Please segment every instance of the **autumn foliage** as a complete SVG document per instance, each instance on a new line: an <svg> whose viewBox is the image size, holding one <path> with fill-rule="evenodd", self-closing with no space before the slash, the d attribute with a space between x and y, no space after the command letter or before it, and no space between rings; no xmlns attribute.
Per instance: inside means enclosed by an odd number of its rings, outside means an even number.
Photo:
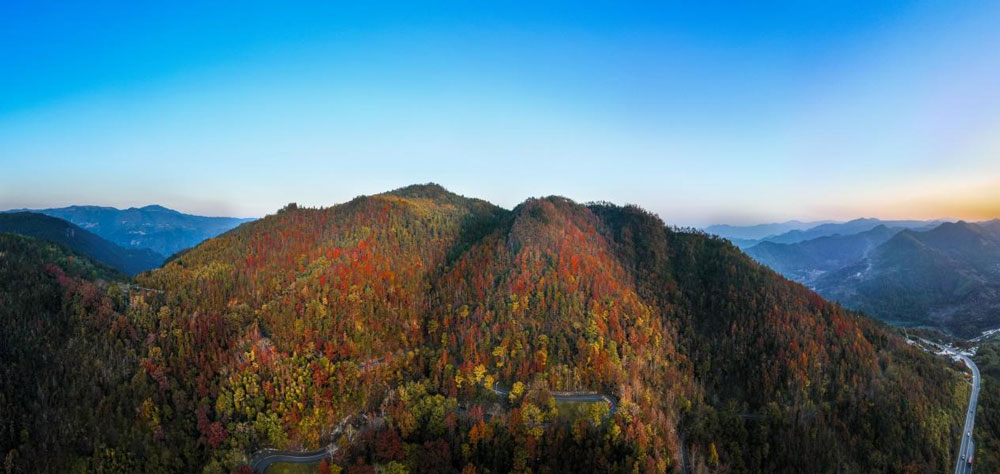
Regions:
<svg viewBox="0 0 1000 474"><path fill-rule="evenodd" d="M531 199L510 211L429 185L410 187L322 209L291 207L206 242L136 279L137 284L163 292L133 291L117 299L83 289L74 294L93 322L133 356L130 379L115 379L133 415L122 421L137 433L131 441L109 439L108 443L144 462L146 472L231 472L249 461L249 455L262 448L309 449L335 444L338 455L320 468L332 472L616 472L860 472L899 472L911 464L936 473L950 464L951 436L962 412L951 407L961 388L955 375L933 359L904 344L885 327L839 307L757 265L728 243L695 232L674 230L642 209L602 204L581 205L559 197ZM562 392L604 394L615 401L614 410L606 403L562 403L552 396Z"/></svg>

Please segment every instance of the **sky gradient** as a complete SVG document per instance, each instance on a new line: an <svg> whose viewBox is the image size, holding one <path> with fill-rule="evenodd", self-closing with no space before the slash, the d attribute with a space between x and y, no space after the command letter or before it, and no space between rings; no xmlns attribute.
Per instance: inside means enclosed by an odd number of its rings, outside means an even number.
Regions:
<svg viewBox="0 0 1000 474"><path fill-rule="evenodd" d="M328 2L285 4L248 1L236 4L172 2L154 7L137 2L13 3L0 9L0 209L91 204L127 207L154 203L196 214L262 216L292 201L311 206L329 205L413 183L438 182L453 191L511 207L528 197L557 194L580 201L599 200L639 204L677 225L859 217L983 219L1000 215L1000 2L566 2L416 3Z"/></svg>

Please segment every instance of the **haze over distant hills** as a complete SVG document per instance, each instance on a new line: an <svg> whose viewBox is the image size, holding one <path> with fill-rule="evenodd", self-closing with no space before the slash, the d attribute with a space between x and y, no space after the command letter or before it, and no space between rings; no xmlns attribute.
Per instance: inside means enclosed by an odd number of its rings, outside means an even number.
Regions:
<svg viewBox="0 0 1000 474"><path fill-rule="evenodd" d="M985 226L961 221L956 223L945 223L931 230L923 232L904 230L877 247L866 257L852 264L819 277L815 282L815 289L829 298L897 324L934 326L964 336L973 336L984 330L1000 327L1000 234L994 225Z"/></svg>
<svg viewBox="0 0 1000 474"><path fill-rule="evenodd" d="M792 244L787 244L765 241L743 250L752 258L769 266L785 276L808 285L817 277L825 273L851 264L867 256L870 251L903 229L888 227L881 224L870 230L848 235L835 234Z"/></svg>
<svg viewBox="0 0 1000 474"><path fill-rule="evenodd" d="M960 222L884 221L873 219L859 219L841 224L828 224L771 237L743 249L748 255L791 279L808 285L826 297L894 324L935 327L962 336L971 337L982 331L1000 326L1000 220L977 223ZM805 240L800 238L835 233Z"/></svg>
<svg viewBox="0 0 1000 474"><path fill-rule="evenodd" d="M705 232L723 237L732 240L757 240L795 230L802 230L812 228L819 225L834 222L830 220L806 222L795 220L784 222L738 226L723 224L713 225L703 228Z"/></svg>
<svg viewBox="0 0 1000 474"><path fill-rule="evenodd" d="M150 249L166 258L181 250L192 247L206 239L214 237L243 223L254 220L250 218L218 217L209 217L186 214L157 205L150 205L139 208L118 209L111 207L89 206L72 206L61 208L41 209L35 210L23 209L6 212L27 211L44 214L66 220L125 248Z"/></svg>
<svg viewBox="0 0 1000 474"><path fill-rule="evenodd" d="M763 239L765 241L777 243L795 243L826 236L851 234L868 231L881 225L891 228L924 229L929 228L941 222L937 220L926 221L916 220L883 220L872 218L859 218L848 222L823 224L806 230L793 230L780 235Z"/></svg>
<svg viewBox="0 0 1000 474"><path fill-rule="evenodd" d="M99 262L107 265L125 274L134 274L159 266L164 260L163 256L149 249L127 249L106 240L65 220L41 214L28 212L12 212L10 213L0 213L0 233L11 233L23 235L64 245L74 252L85 255Z"/></svg>
<svg viewBox="0 0 1000 474"><path fill-rule="evenodd" d="M881 225L891 228L927 229L944 221L940 220L884 220L873 218L860 218L845 222L819 222L760 237L745 237L749 235L759 234L758 226L725 226L717 225L704 228L705 231L728 239L741 248L745 249L763 242L768 242L789 244L837 234L848 235L871 230ZM763 224L764 228L771 226L780 226L784 224ZM799 221L791 221L785 224L793 224Z"/></svg>

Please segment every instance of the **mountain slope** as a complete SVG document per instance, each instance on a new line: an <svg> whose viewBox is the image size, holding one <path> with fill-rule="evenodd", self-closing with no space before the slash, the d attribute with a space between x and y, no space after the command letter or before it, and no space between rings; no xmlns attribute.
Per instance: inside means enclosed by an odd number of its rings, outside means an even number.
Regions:
<svg viewBox="0 0 1000 474"><path fill-rule="evenodd" d="M64 220L40 214L25 212L16 213L0 213L0 232L9 232L51 241L67 246L74 251L88 256L127 274L134 274L159 266L163 260L162 256L146 249L124 249Z"/></svg>
<svg viewBox="0 0 1000 474"><path fill-rule="evenodd" d="M971 336L979 331L1000 325L1000 236L986 227L964 222L946 223L926 232L903 231L874 250L869 257L842 269L823 276L816 283L817 290L826 296L884 319L910 325L930 325Z"/></svg>
<svg viewBox="0 0 1000 474"><path fill-rule="evenodd" d="M121 456L142 459L145 472L232 472L262 448L299 449L338 446L333 462L353 473L404 468L412 472L939 472L950 465L964 388L956 371L904 343L883 326L836 306L754 262L724 240L672 230L656 217L635 207L585 206L557 197L528 200L511 211L423 184L320 209L291 207L205 242L138 278L140 284L159 291L133 290L122 321L135 330L137 375L119 389L136 395L119 404L133 415L135 432L113 446ZM602 394L609 401L557 402L559 392Z"/></svg>
<svg viewBox="0 0 1000 474"><path fill-rule="evenodd" d="M134 472L141 469L124 439L141 438L143 429L132 424L136 416L135 397L142 398L142 390L122 391L140 370L136 354L137 332L116 308L121 308L121 301L105 294L109 284L122 276L59 245L15 234L0 234L0 381L0 450L3 454L7 472L103 472Z"/></svg>
<svg viewBox="0 0 1000 474"><path fill-rule="evenodd" d="M825 471L864 472L946 469L953 414L946 411L956 391L937 391L934 383L950 384L953 376L930 368L934 363L888 334L884 327L823 300L800 285L787 282L772 271L754 263L727 242L695 234L669 232L657 218L634 208L623 208L613 217L619 241L624 243L640 281L660 289L660 312L680 319L680 347L684 347L695 368L694 376L704 390L706 405L686 420L692 437L726 447L730 469L751 472L821 472ZM935 455L882 436L889 431L914 435L922 446L937 446ZM920 390L916 400L896 390ZM871 432L870 426L883 426L886 432ZM941 429L924 430L930 422Z"/></svg>
<svg viewBox="0 0 1000 474"><path fill-rule="evenodd" d="M870 230L855 234L826 236L791 244L783 244L765 241L746 249L747 255L759 262L777 271L788 278L809 285L818 277L827 272L839 269L855 263L863 258L876 247L889 239L902 229L891 229L882 224Z"/></svg>
<svg viewBox="0 0 1000 474"><path fill-rule="evenodd" d="M361 408L380 406L390 414L388 436L408 444L449 446L450 471L468 463L496 471L563 466L612 470L680 470L681 463L741 470L782 472L823 471L841 465L857 472L898 471L909 465L942 468L949 463L953 414L945 410L958 388L951 374L874 324L842 310L756 264L722 241L670 231L661 221L637 209L608 206L585 207L562 198L533 199L509 211L451 194L436 186L420 186L355 200L326 210L290 208L205 243L141 279L144 285L165 289L175 325L188 313L230 314L213 333L220 344L249 330L267 362L251 365L221 356L207 373L231 374L205 379L207 392L220 394L206 405L207 416L230 432L260 432L252 416L235 408L230 400L262 383L275 389L259 396L264 418L277 420L273 433L241 445L244 451L264 446L318 446L322 428ZM619 400L619 408L607 423L587 424L574 440L559 411L546 408L552 391L599 391ZM492 409L488 424L448 408L449 400L483 407L483 386L524 386L510 411ZM440 399L443 418L453 417L454 433L402 415ZM910 443L897 443L861 427L884 426L912 434ZM198 388L193 380L176 385L196 407ZM184 413L176 395L158 401L162 411ZM353 452L371 464L385 461L362 444ZM305 383L289 383L284 373L314 372ZM172 331L160 331L159 347L177 347ZM183 418L161 420L167 433L181 429ZM196 354L182 351L165 354L166 359L188 360ZM378 383L364 368L378 362ZM219 346L223 354L242 346L236 342ZM292 393L304 406L284 405ZM936 420L932 430L920 427L928 418ZM461 444L479 446L462 455ZM756 430L760 438L747 439L747 430Z"/></svg>
<svg viewBox="0 0 1000 474"><path fill-rule="evenodd" d="M88 206L73 206L61 208L34 210L23 210L44 214L66 220L121 246L132 249L147 249L168 257L179 251L196 245L202 241L216 236L251 219L223 217L207 217L185 214L157 205L151 205L139 208L118 209L110 207Z"/></svg>
<svg viewBox="0 0 1000 474"><path fill-rule="evenodd" d="M520 409L532 410L531 397L542 397L550 391L598 391L620 399L622 414L635 421L618 427L623 432L620 449L630 456L610 462L606 470L627 470L630 465L663 466L678 465L682 445L677 430L684 401L691 402L697 395L697 388L683 375L690 374L691 364L676 350L674 322L659 316L638 294L633 278L616 253L616 246L601 219L587 208L561 197L528 200L513 210L511 217L457 260L434 285L442 305L435 308L429 323L431 340L443 342L435 351L437 361L431 366L432 379L441 379L446 393L456 393L459 399L473 397L476 387L451 381L477 380L477 367L506 386L521 382L529 388ZM593 468L583 454L558 456L565 464L574 459L580 469Z"/></svg>

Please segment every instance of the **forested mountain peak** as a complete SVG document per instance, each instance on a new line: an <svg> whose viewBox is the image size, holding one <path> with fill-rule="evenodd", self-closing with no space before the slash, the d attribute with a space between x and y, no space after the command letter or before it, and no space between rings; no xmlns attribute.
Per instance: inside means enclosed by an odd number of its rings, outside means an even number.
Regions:
<svg viewBox="0 0 1000 474"><path fill-rule="evenodd" d="M448 190L439 184L435 183L427 183L425 184L415 184L402 187L382 194L387 194L410 198L426 198L437 199L445 201L449 201L457 199L468 199Z"/></svg>
<svg viewBox="0 0 1000 474"><path fill-rule="evenodd" d="M138 209L142 211L153 212L158 212L176 214L182 214L178 211L159 205L154 204L152 205L148 205L138 208ZM130 209L135 209L134 207Z"/></svg>
<svg viewBox="0 0 1000 474"><path fill-rule="evenodd" d="M945 245L955 247L960 247L968 245L980 246L984 244L986 240L995 240L995 237L989 234L983 227L964 221L946 222L928 231L921 234L924 241L935 245Z"/></svg>
<svg viewBox="0 0 1000 474"><path fill-rule="evenodd" d="M599 234L598 229L600 224L595 215L585 206L561 196L551 196L542 198L530 198L513 209L513 221L510 235L512 242L518 244L525 243L533 239L564 239L567 232L574 231L586 234Z"/></svg>
<svg viewBox="0 0 1000 474"><path fill-rule="evenodd" d="M963 220L961 220L954 222L945 222L938 226L933 228L924 234L929 236L937 234L948 235L982 235L982 228L976 225Z"/></svg>
<svg viewBox="0 0 1000 474"><path fill-rule="evenodd" d="M910 231L905 231L896 237L900 239L915 240L934 251L966 263L987 268L994 266L992 261L1000 257L1000 238L982 226L962 221L951 223L944 223L930 230L922 232ZM904 244L903 242L891 240L886 243L886 248Z"/></svg>
<svg viewBox="0 0 1000 474"><path fill-rule="evenodd" d="M904 229L887 241L885 245L880 247L878 254L884 258L882 255L899 253L904 254L908 252L919 251L926 251L927 245L921 237L920 232Z"/></svg>
<svg viewBox="0 0 1000 474"><path fill-rule="evenodd" d="M754 263L726 240L670 229L655 215L636 207L603 203L584 205L556 196L530 199L509 211L480 200L460 197L434 185L421 185L317 209L291 207L204 242L136 280L144 289L118 301L119 346L137 354L129 389L136 399L121 412L138 418L132 440L115 446L116 459L146 459L146 471L232 470L261 448L315 449L333 442L339 449L336 462L343 467L400 463L415 471L609 471L682 472L687 468L764 472L897 471L911 464L939 471L951 460L943 431L958 420L944 409L959 386L955 376L881 327ZM329 438L332 428L365 412L372 421L353 442ZM556 393L591 394L589 401L557 403ZM881 435L874 425L909 434L906 440ZM84 450L88 464L105 462Z"/></svg>

